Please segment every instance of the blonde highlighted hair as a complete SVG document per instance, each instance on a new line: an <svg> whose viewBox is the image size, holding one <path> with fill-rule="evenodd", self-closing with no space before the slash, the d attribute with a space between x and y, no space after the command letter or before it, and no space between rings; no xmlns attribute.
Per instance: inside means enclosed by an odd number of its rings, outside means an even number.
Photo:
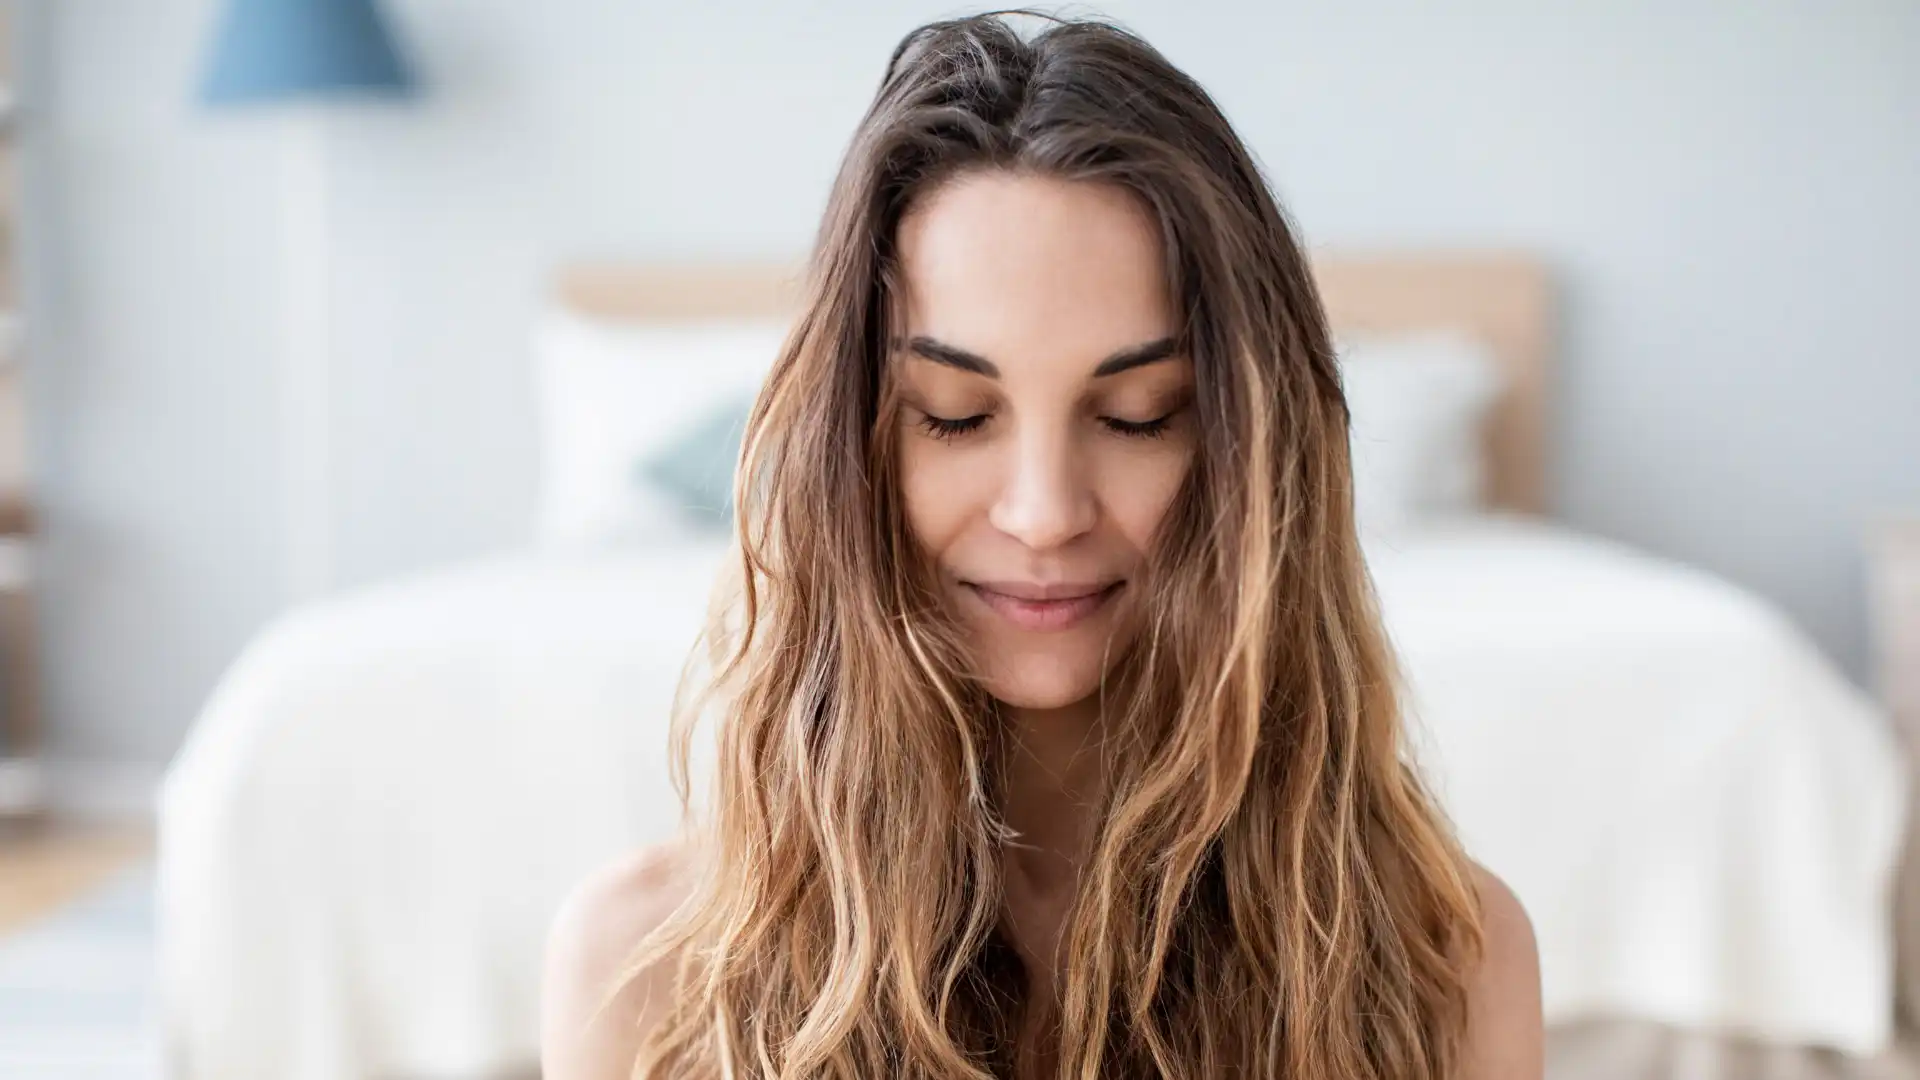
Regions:
<svg viewBox="0 0 1920 1080"><path fill-rule="evenodd" d="M1198 448L1135 587L1146 617L1101 686L1106 796L1062 942L1056 1023L1061 1077L1437 1079L1453 1075L1465 1031L1467 971L1480 951L1478 909L1465 858L1403 752L1396 667L1354 531L1346 410L1324 314L1300 246L1250 155L1206 93L1139 38L1102 22L1057 22L1026 38L1002 14L931 23L903 39L839 172L810 266L803 311L752 412L739 470L737 599L709 629L719 716L710 808L693 829L702 872L688 901L642 945L631 971L670 964L677 995L645 1038L634 1075L794 1078L1009 1077L1027 1003L1021 962L1000 932L1004 734L1000 709L975 678L900 507L888 343L897 327L897 223L919 197L961 171L1000 169L1117 186L1135 195L1160 226L1168 284L1195 369ZM703 708L692 703L675 718L678 779L685 796L692 723Z"/></svg>

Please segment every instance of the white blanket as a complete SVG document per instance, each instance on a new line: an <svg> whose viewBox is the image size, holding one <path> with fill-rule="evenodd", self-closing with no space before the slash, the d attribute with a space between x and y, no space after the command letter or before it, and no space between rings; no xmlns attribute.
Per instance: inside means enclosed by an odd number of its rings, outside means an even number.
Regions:
<svg viewBox="0 0 1920 1080"><path fill-rule="evenodd" d="M195 1080L359 1080L390 1076L489 1075L535 1061L539 958L549 917L570 885L602 860L674 828L662 750L668 704L722 553L715 548L657 548L596 557L506 554L308 607L274 624L245 651L209 702L162 790L159 892L162 986L177 1077ZM1537 924L1549 1020L1613 1012L1868 1052L1888 1038L1891 948L1885 908L1904 786L1883 720L1767 605L1711 577L1549 525L1490 518L1368 548L1391 632L1407 661L1422 745L1471 851L1512 883Z"/></svg>
<svg viewBox="0 0 1920 1080"><path fill-rule="evenodd" d="M575 880L617 852L670 834L677 818L662 749L675 685L724 554L706 547L650 549L644 556L500 555L304 608L266 628L225 675L165 778L159 815L158 906L160 983L175 1080L384 1080L395 1077L489 1077L534 1062L541 953L549 918Z"/></svg>
<svg viewBox="0 0 1920 1080"><path fill-rule="evenodd" d="M1539 942L1547 1020L1625 1016L1869 1054L1886 1046L1892 1023L1891 884L1905 813L1905 772L1890 724L1773 606L1719 578L1603 539L1524 519L1493 517L1426 529L1409 543L1371 542L1368 550L1387 623L1412 685L1415 739L1470 852L1505 879L1528 908Z"/></svg>

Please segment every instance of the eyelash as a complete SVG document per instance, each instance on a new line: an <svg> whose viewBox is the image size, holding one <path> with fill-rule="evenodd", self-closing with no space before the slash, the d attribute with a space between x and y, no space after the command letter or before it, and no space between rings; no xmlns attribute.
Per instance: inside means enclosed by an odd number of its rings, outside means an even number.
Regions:
<svg viewBox="0 0 1920 1080"><path fill-rule="evenodd" d="M989 414L981 414L959 419L947 419L924 413L921 426L937 439L952 439L977 431L989 418ZM1102 418L1102 423L1116 434L1134 438L1163 438L1175 413L1169 413L1152 420L1137 422L1126 421L1113 418Z"/></svg>
<svg viewBox="0 0 1920 1080"><path fill-rule="evenodd" d="M952 439L979 429L986 421L988 415L982 414L960 419L947 419L924 413L921 426L937 439Z"/></svg>

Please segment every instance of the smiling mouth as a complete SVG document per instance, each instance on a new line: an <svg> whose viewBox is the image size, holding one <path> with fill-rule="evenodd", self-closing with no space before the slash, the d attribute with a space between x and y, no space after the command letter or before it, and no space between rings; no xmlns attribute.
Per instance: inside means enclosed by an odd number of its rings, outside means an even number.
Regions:
<svg viewBox="0 0 1920 1080"><path fill-rule="evenodd" d="M1104 586L1037 587L996 583L985 584L962 580L963 585L989 609L1022 629L1033 631L1058 631L1067 629L1085 620L1104 607L1123 586L1125 581L1116 581Z"/></svg>

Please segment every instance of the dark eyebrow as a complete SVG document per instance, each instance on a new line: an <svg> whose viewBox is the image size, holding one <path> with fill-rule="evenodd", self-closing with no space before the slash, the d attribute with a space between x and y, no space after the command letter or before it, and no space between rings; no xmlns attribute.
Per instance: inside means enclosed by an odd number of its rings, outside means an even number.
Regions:
<svg viewBox="0 0 1920 1080"><path fill-rule="evenodd" d="M1131 369L1171 358L1178 352L1179 344L1175 338L1167 337L1115 353L1099 364L1092 373L1094 378L1108 377Z"/></svg>
<svg viewBox="0 0 1920 1080"><path fill-rule="evenodd" d="M906 343L907 350L928 360L964 371L997 379L1001 376L998 368L989 361L979 355L925 336L915 336Z"/></svg>
<svg viewBox="0 0 1920 1080"><path fill-rule="evenodd" d="M964 371L997 379L1001 374L995 365L979 355L925 336L915 336L906 342L907 350L925 359ZM1138 367L1171 358L1177 354L1180 345L1174 337L1167 337L1117 352L1101 362L1092 373L1093 378L1108 377Z"/></svg>

